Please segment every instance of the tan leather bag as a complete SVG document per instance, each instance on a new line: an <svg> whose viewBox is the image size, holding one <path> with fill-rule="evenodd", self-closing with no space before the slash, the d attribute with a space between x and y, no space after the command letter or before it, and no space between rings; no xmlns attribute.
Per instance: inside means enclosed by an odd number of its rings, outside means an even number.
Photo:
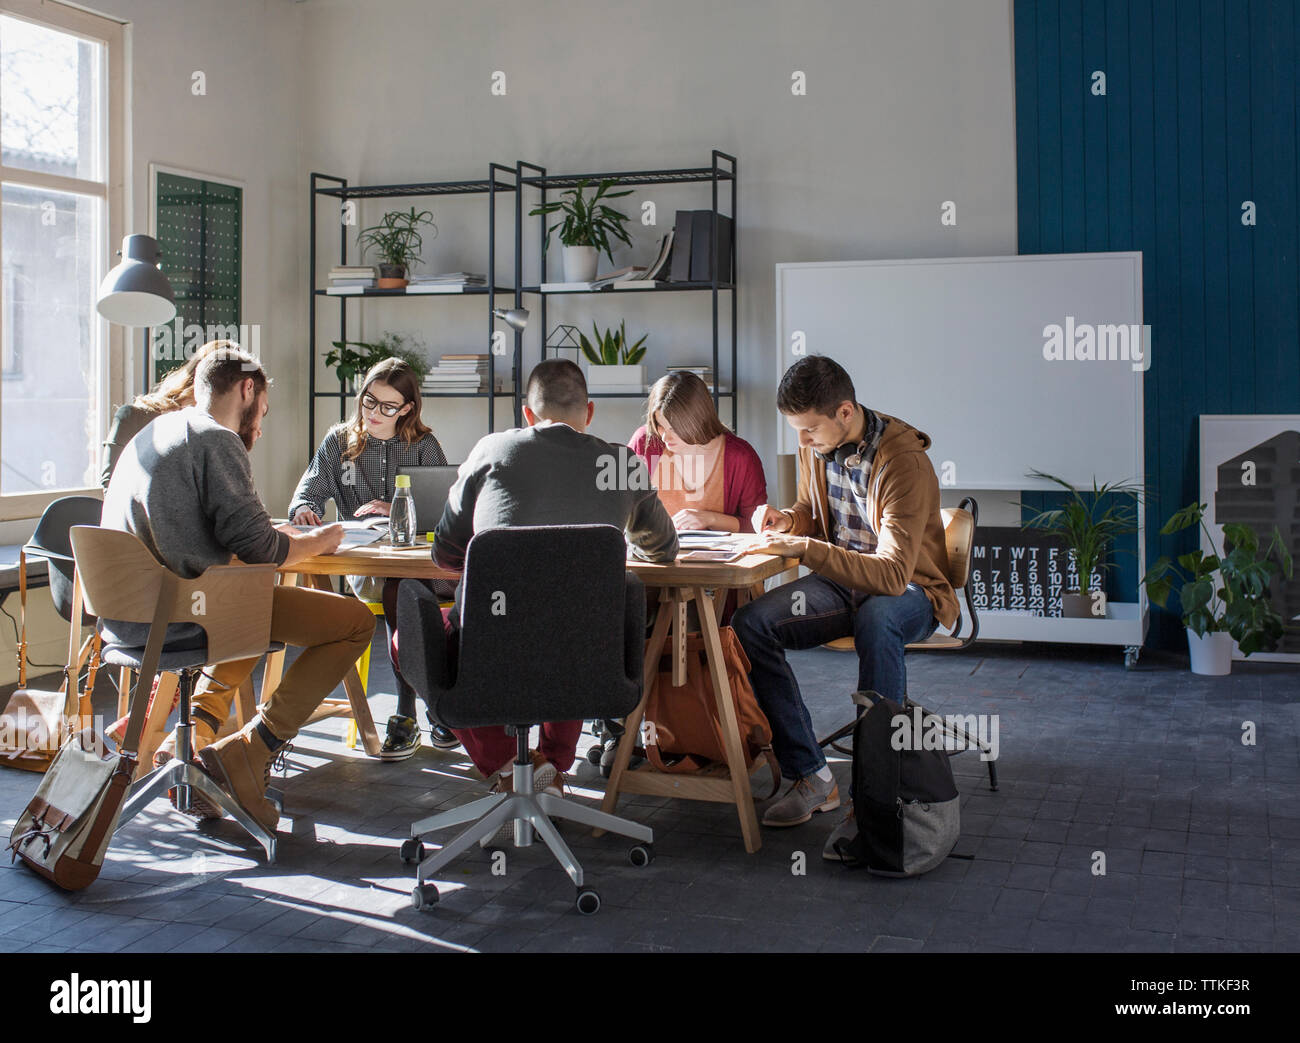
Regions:
<svg viewBox="0 0 1300 1043"><path fill-rule="evenodd" d="M86 688L83 695L73 678L79 676L81 653L78 644L82 606L80 587L76 584L70 627L68 659L58 691L26 689L27 667L26 614L27 591L25 551L20 550L19 575L21 626L17 655L19 688L13 693L0 716L0 765L44 773L71 736L92 723L90 697L99 663L100 641L97 631L90 639L90 658Z"/></svg>
<svg viewBox="0 0 1300 1043"><path fill-rule="evenodd" d="M165 634L168 614L175 598L175 576L167 572L163 577L159 599L131 703L126 734L117 755L104 755L102 744L90 729L77 733L66 742L55 757L36 792L15 823L8 846L13 858L21 858L30 868L66 890L84 889L98 877L109 841L114 832L138 763L136 752ZM80 619L80 600L77 596L72 619Z"/></svg>
<svg viewBox="0 0 1300 1043"><path fill-rule="evenodd" d="M660 771L672 773L697 773L726 760L719 715L702 635L692 634L686 638L686 685L673 687L671 652L661 658L657 681L648 698L645 711L645 756ZM766 760L773 774L773 796L781 784L780 770L771 748L771 725L759 706L749 680L750 663L732 627L720 627L721 646L747 770L761 757Z"/></svg>

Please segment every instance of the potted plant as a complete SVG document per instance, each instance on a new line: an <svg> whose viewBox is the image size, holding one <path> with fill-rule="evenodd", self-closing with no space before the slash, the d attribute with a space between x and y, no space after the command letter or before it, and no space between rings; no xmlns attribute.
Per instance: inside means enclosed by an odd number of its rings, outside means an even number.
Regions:
<svg viewBox="0 0 1300 1043"><path fill-rule="evenodd" d="M602 180L589 200L584 198L583 190L590 182L584 179L574 188L562 192L560 200L544 204L530 211L530 217L562 212L565 218L551 225L547 230L544 242L544 250L549 248L551 234L558 228L563 250L565 279L572 282L590 282L595 278L599 254L604 252L613 264L610 239L611 235L631 247L631 241L624 228L627 216L601 202L632 194L630 189L614 192L608 190L618 182L615 178Z"/></svg>
<svg viewBox="0 0 1300 1043"><path fill-rule="evenodd" d="M1248 525L1230 523L1223 526L1226 555L1216 554L1213 536L1203 519L1208 505L1193 503L1176 512L1159 531L1163 536L1199 525L1212 551L1207 555L1199 548L1177 557L1177 565L1166 556L1160 556L1142 580L1151 602L1165 608L1175 579L1181 580L1180 597L1182 621L1187 630L1192 672L1205 675L1230 674L1233 641L1245 655L1274 649L1284 629L1284 621L1271 602L1268 584L1278 570L1289 580L1293 573L1292 559L1276 525L1268 546L1261 551L1258 536Z"/></svg>
<svg viewBox="0 0 1300 1043"><path fill-rule="evenodd" d="M407 211L388 211L378 225L364 229L359 233L358 243L364 254L372 249L379 259L378 289L406 287L410 269L419 262L423 243L420 227L426 225L433 227L435 238L437 233L430 210L417 211L412 207Z"/></svg>
<svg viewBox="0 0 1300 1043"><path fill-rule="evenodd" d="M340 340L332 342L332 350L325 355L325 364L335 371L341 382L350 391L355 390L357 383L373 365L389 357L400 358L410 366L422 381L430 368L425 352L410 338L403 334L387 332L373 342Z"/></svg>
<svg viewBox="0 0 1300 1043"><path fill-rule="evenodd" d="M1077 588L1062 593L1063 613L1066 618L1106 618L1105 600L1090 582L1092 577L1114 567L1114 562L1105 560L1107 552L1117 538L1136 532L1136 515L1129 498L1135 503L1142 487L1132 482L1097 483L1095 477L1091 491L1080 491L1064 479L1034 470L1028 476L1056 483L1071 495L1063 507L1040 512L1022 524L1022 529L1033 529L1059 536L1072 554L1077 570ZM1108 497L1119 498L1099 513L1102 500Z"/></svg>
<svg viewBox="0 0 1300 1043"><path fill-rule="evenodd" d="M645 390L645 365L640 363L645 354L646 334L633 344L628 343L625 328L625 321L621 321L618 330L608 329L602 334L593 322L594 343L579 332L579 347L588 362L587 375L589 385L595 390Z"/></svg>

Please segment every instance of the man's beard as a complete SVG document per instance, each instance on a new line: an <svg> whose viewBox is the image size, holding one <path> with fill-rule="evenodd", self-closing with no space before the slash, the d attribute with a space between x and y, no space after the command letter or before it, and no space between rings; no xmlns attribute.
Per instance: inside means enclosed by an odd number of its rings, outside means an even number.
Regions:
<svg viewBox="0 0 1300 1043"><path fill-rule="evenodd" d="M247 449L250 453L256 440L256 423L260 402L256 395L253 400L241 413L238 433Z"/></svg>

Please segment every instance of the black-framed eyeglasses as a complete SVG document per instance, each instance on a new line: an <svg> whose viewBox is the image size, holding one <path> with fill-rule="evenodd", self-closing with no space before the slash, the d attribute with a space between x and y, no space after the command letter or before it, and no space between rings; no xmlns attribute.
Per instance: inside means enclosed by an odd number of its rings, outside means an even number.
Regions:
<svg viewBox="0 0 1300 1043"><path fill-rule="evenodd" d="M392 417L396 415L404 408L407 403L395 404L386 402L382 402L366 391L361 397L360 403L363 409L380 411L385 417Z"/></svg>

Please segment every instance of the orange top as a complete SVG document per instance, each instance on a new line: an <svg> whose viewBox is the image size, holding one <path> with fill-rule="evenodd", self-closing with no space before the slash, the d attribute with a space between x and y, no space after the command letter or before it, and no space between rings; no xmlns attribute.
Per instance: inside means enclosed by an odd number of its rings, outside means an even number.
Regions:
<svg viewBox="0 0 1300 1043"><path fill-rule="evenodd" d="M696 452L684 457L665 451L659 458L651 481L670 517L683 509L690 509L723 512L725 507L723 458L725 445L725 435L719 435Z"/></svg>

